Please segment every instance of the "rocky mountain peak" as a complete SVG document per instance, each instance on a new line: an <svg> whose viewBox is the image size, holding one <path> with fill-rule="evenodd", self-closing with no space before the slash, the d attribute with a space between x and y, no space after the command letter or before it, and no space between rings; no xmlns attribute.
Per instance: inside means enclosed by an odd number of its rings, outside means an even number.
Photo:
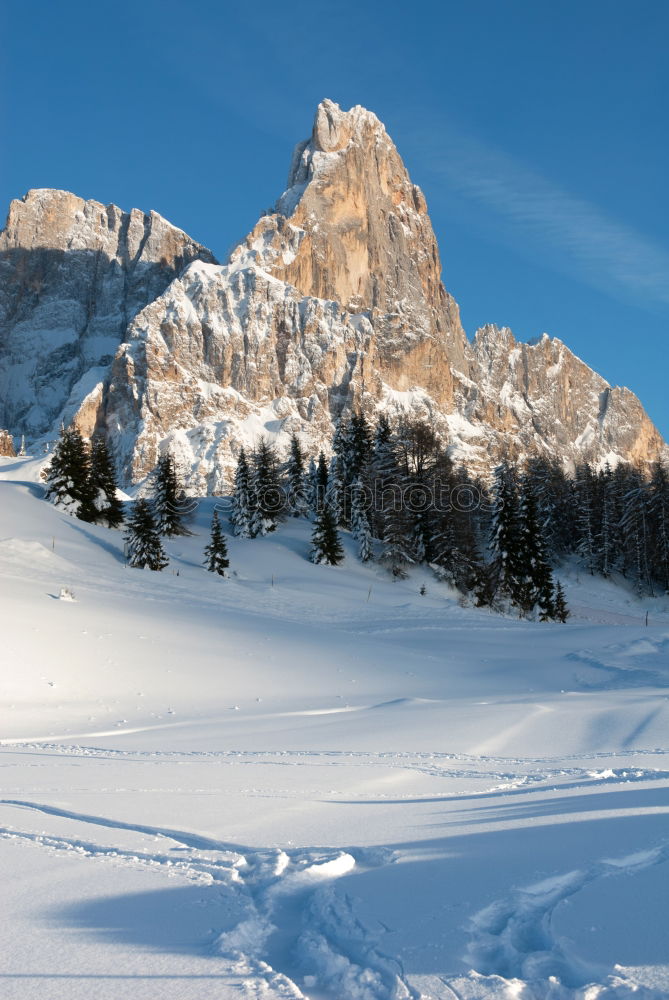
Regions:
<svg viewBox="0 0 669 1000"><path fill-rule="evenodd" d="M317 108L311 136L295 147L287 189L222 267L209 252L155 213L127 212L61 191L38 190L11 204L7 227L0 236L0 426L31 438L55 435L61 419L76 421L84 433L105 429L125 481L139 481L151 470L161 450L171 448L187 470L192 489L221 492L229 488L231 467L242 443L252 446L261 434L275 438L281 449L295 431L310 452L327 445L338 415L359 408L373 420L381 409L426 421L449 443L453 458L483 472L503 454L519 458L543 451L567 464L626 460L644 463L666 454L666 447L633 392L613 388L555 338L519 343L508 328L487 325L468 343L455 303L442 284L439 252L422 193L412 181L391 138L377 116L358 106L346 112L330 100Z"/></svg>
<svg viewBox="0 0 669 1000"><path fill-rule="evenodd" d="M387 355L423 340L447 343L451 357L464 369L468 368L466 339L460 323L458 307L442 286L439 252L422 192L411 180L395 146L377 116L359 106L343 112L337 104L326 100L318 106L311 138L296 147L289 175L289 186L279 200L274 213L261 219L235 257L251 250L258 265L307 296L336 301L350 314L370 313Z"/></svg>
<svg viewBox="0 0 669 1000"><path fill-rule="evenodd" d="M190 261L197 258L214 261L212 254L155 212L145 213L133 208L128 214L112 204L106 206L59 189L32 189L21 199L11 201L5 229L0 234L0 424L30 436L47 434L64 419L69 420L94 389L99 399L102 380L131 319L148 303L155 299ZM90 419L83 420L82 429L89 431L96 407L88 405Z"/></svg>
<svg viewBox="0 0 669 1000"><path fill-rule="evenodd" d="M375 114L358 105L351 108L348 112L344 111L333 101L326 99L318 105L315 117L311 141L314 149L329 152L340 150L354 139L358 141L369 141L369 136L374 135L388 139L385 127Z"/></svg>

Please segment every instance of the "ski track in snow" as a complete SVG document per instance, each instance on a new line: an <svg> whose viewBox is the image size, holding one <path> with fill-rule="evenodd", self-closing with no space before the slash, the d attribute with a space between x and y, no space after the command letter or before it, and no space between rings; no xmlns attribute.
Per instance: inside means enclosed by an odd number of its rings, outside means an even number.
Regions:
<svg viewBox="0 0 669 1000"><path fill-rule="evenodd" d="M487 781L495 783L483 787L458 789L448 793L443 797L482 796L500 792L524 793L543 785L559 784L563 788L666 779L669 775L669 769L642 766L643 759L669 757L669 749L640 749L620 752L565 755L559 760L590 762L590 766L556 766L555 758L543 757L522 758L429 752L313 751L256 751L238 750L186 751L135 751L73 745L31 742L26 750L26 744L4 744L0 752L20 748L23 756L57 755L62 757L119 760L129 763L160 763L217 761L251 765L258 764L285 767L324 766L383 767L393 770L409 770L439 779ZM410 792L409 798L434 798L434 792ZM616 759L628 761L638 757L640 763L614 767ZM371 793L372 798L388 797L383 793ZM392 798L402 797L402 793L392 792ZM599 761L606 761L607 767L598 766ZM364 795L368 799L371 794L365 790Z"/></svg>
<svg viewBox="0 0 669 1000"><path fill-rule="evenodd" d="M639 999L657 997L655 992L627 983L606 968L586 963L570 955L564 944L552 934L551 919L556 906L599 879L634 874L646 868L669 861L669 841L659 845L617 858L604 858L583 869L570 871L512 891L508 896L491 904L473 916L469 924L470 942L466 958L482 977L526 984L518 995L529 1000L601 1000L633 996Z"/></svg>
<svg viewBox="0 0 669 1000"><path fill-rule="evenodd" d="M147 868L204 885L224 884L240 895L245 918L232 930L220 935L213 949L244 981L246 996L267 996L267 989L296 1000L312 996L334 1000L419 1000L420 994L406 982L400 963L380 952L372 935L355 916L350 898L334 889L333 883L361 863L364 868L393 862L393 852L355 850L357 858L347 851L329 849L317 850L249 849L184 831L125 822L28 801L3 799L0 805L52 816L89 826L102 827L155 838L165 844L165 851L132 850L101 846L90 840L21 831L11 827L0 827L0 839L28 842L54 852L64 852L95 861L107 861L136 868ZM317 993L304 994L291 977L265 960L272 954L295 956L296 970ZM193 853L173 858L168 852L174 848L190 848Z"/></svg>
<svg viewBox="0 0 669 1000"><path fill-rule="evenodd" d="M157 840L163 849L105 847L87 839L21 831L11 826L0 827L0 839L20 841L94 861L147 869L204 886L222 885L235 892L244 916L234 929L222 933L210 948L243 983L244 997L287 997L296 1000L434 1000L499 997L508 1000L612 1000L656 998L657 994L625 981L608 970L574 959L551 932L551 917L557 905L599 879L632 873L669 860L669 841L619 858L604 858L584 868L566 872L520 888L474 914L469 921L470 942L465 958L473 970L466 976L440 976L426 994L410 983L399 960L384 953L375 934L356 917L350 897L336 887L337 880L351 871L393 863L398 856L390 850L252 848L177 829L121 821L26 800L1 799L1 806L30 811L90 827L101 827ZM131 758L218 757L221 753L135 752L59 746L59 753ZM608 779L621 777L611 768L601 773ZM638 777L658 777L658 772L644 771ZM578 769L579 775L600 775ZM174 857L172 850L187 851Z"/></svg>
<svg viewBox="0 0 669 1000"><path fill-rule="evenodd" d="M25 688L38 710L14 730L21 738L0 740L0 768L36 768L27 773L45 786L28 791L24 773L2 801L1 840L80 861L95 882L95 866L114 866L147 881L149 872L233 904L214 932L202 930L202 951L242 985L234 995L248 1000L654 1000L667 995L623 979L624 969L596 968L569 954L567 944L556 938L551 925L556 906L603 879L633 874L669 861L669 846L638 833L637 853L585 862L563 853L552 877L533 882L531 854L493 892L484 881L473 886L476 900L461 911L462 922L468 921L468 958L474 972L453 972L450 958L437 966L438 976L405 971L400 959L384 952L394 932L369 916L369 927L347 893L348 875L406 860L402 853L383 847L251 847L196 832L205 827L190 799L178 805L173 829L49 805L72 792L104 794L112 791L86 782L88 761L101 763L119 792L156 791L131 785L150 785L156 773L166 778L160 792L214 792L196 765L248 765L272 770L262 781L272 789L242 789L244 797L389 801L489 797L512 805L511 796L527 796L522 806L552 793L636 783L655 787L669 776L669 748L652 749L651 739L662 741L660 712L663 711L669 672L669 609L662 599L650 604L651 623L655 627L622 634L622 642L592 624L644 626L645 603L601 583L574 583L566 569L574 616L569 627L545 625L549 665L535 663L533 624L460 607L449 590L427 578L428 596L417 597L420 575L401 585L350 557L338 571L307 567L308 525L287 524L275 538L247 543L230 538L237 568L222 589L210 583L199 562L211 507L204 503L194 536L169 543L173 572L154 577L124 571L118 535L82 525L32 500L23 485L5 490L10 534L1 551L9 598L18 581L27 581L13 606L20 613L9 651L18 664L28 655L52 659L50 632L38 620L46 605L49 627L65 638L64 651L75 636L62 623L74 621L83 636L77 662L84 678L98 656L96 638L118 644L118 661L143 663L147 635L155 662L179 639L180 620L206 624L209 642L217 635L223 594L227 622L233 622L242 664L258 660L248 700L262 694L251 721L279 719L290 730L294 716L329 715L358 727L334 745L344 748L374 725L376 708L408 707L395 750L317 750L328 745L328 728L298 731L308 750L210 750L211 751L106 749L88 743L167 727L127 723L88 733L81 713L64 721L69 744L54 741L61 729L43 709L41 687ZM606 752L558 753L554 756L495 756L497 748L534 749L535 733L543 724L535 720L530 738L511 738L518 725L497 709L523 702L523 711L541 712L561 694L652 689L620 723L615 716L622 698L584 743L543 742L536 749L593 746ZM360 650L396 664L391 686L377 680L370 669L364 704L345 705L352 688L314 685L315 701L278 692L283 711L264 714L273 690L268 665L278 667L269 645L275 636L305 638L304 651L287 645L283 666L339 640L346 662L357 665ZM452 697L466 696L471 706L490 705L481 715L488 728L463 745L480 753L410 751L411 745L444 747L447 724L431 744L426 723L437 723ZM358 768L362 781L339 781L339 792L315 779L307 790L300 781L305 768ZM281 818L295 816L295 839L307 837L306 830L319 829L315 843L330 843L326 824L301 825L295 803L282 803ZM378 809L370 843L404 843L383 825L391 809ZM203 670L197 720L220 710L207 699L211 677ZM73 582L80 604L51 603L62 584ZM489 802L457 831L487 826ZM56 698L74 675L61 665ZM106 674L100 674L105 698L119 696ZM270 778L289 776L286 768L303 768L278 789ZM667 810L640 801L635 816ZM264 803L252 803L250 817L264 823ZM528 811L519 822L539 826L540 814ZM425 928L429 947L440 940L432 927ZM571 822L569 795L563 796L565 822ZM435 683L433 678L453 674L454 685ZM147 621L147 632L134 616L135 604ZM185 764L183 782L168 765ZM295 692L301 691L306 672L296 673ZM132 797L118 807L128 820ZM390 733L396 717L382 711ZM376 875L403 875L400 866Z"/></svg>

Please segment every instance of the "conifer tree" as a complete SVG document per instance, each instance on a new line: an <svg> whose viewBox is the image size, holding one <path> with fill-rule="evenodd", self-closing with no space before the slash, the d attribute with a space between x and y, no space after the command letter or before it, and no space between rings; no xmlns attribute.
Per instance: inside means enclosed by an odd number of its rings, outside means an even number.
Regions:
<svg viewBox="0 0 669 1000"><path fill-rule="evenodd" d="M578 533L578 540L576 549L585 567L590 574L594 575L597 562L596 537L597 531L595 484L594 473L587 463L578 467L576 471L575 488L577 509L576 522Z"/></svg>
<svg viewBox="0 0 669 1000"><path fill-rule="evenodd" d="M328 476L327 486L325 494L325 504L330 508L336 525L343 525L344 519L343 494L343 486L340 474L339 463L336 456L333 456L330 465Z"/></svg>
<svg viewBox="0 0 669 1000"><path fill-rule="evenodd" d="M312 459L310 466L310 498L309 505L311 513L316 515L325 503L325 498L328 485L328 464L324 454L321 450L316 464Z"/></svg>
<svg viewBox="0 0 669 1000"><path fill-rule="evenodd" d="M404 579L408 576L407 567L415 563L415 556L412 550L405 512L401 506L397 508L390 503L382 512L382 549L380 559L381 564L385 566L395 579Z"/></svg>
<svg viewBox="0 0 669 1000"><path fill-rule="evenodd" d="M564 591L560 582L558 581L556 585L556 589L554 603L554 619L564 624L569 616L569 611L566 602Z"/></svg>
<svg viewBox="0 0 669 1000"><path fill-rule="evenodd" d="M305 480L304 457L299 440L295 433L291 437L289 458L286 467L286 475L289 503L289 509L293 517L307 516L309 506Z"/></svg>
<svg viewBox="0 0 669 1000"><path fill-rule="evenodd" d="M210 541L204 550L206 570L225 576L225 572L229 565L228 553L226 539L221 527L217 510L214 510L212 519Z"/></svg>
<svg viewBox="0 0 669 1000"><path fill-rule="evenodd" d="M420 564L425 561L428 541L425 522L420 514L415 515L412 532L411 550L416 564Z"/></svg>
<svg viewBox="0 0 669 1000"><path fill-rule="evenodd" d="M552 571L547 557L545 540L538 516L537 505L533 490L533 485L529 477L524 476L521 485L518 516L519 526L519 551L518 555L519 573L515 602L523 614L529 614L538 606L541 621L545 621L551 619L554 611Z"/></svg>
<svg viewBox="0 0 669 1000"><path fill-rule="evenodd" d="M251 530L252 510L250 476L250 471L244 448L242 447L239 454L235 475L234 487L231 506L230 520L235 535L242 538L252 538Z"/></svg>
<svg viewBox="0 0 669 1000"><path fill-rule="evenodd" d="M317 485L316 479L317 475L317 469L315 460L312 455L309 460L309 464L305 479L306 497L308 512L314 511L316 505Z"/></svg>
<svg viewBox="0 0 669 1000"><path fill-rule="evenodd" d="M649 568L648 499L647 488L640 474L634 470L628 472L628 490L625 496L623 512L620 525L627 544L628 557L626 561L629 576L634 580L638 594L649 592L653 594L652 580Z"/></svg>
<svg viewBox="0 0 669 1000"><path fill-rule="evenodd" d="M490 545L492 557L492 568L496 593L515 604L520 595L520 582L524 574L521 558L520 530L517 489L515 477L515 472L508 462L502 462L495 471L495 478L493 490L493 500L494 504L491 521L491 536Z"/></svg>
<svg viewBox="0 0 669 1000"><path fill-rule="evenodd" d="M346 486L350 486L357 479L362 476L369 463L371 455L371 438L369 426L363 414L359 413L351 416L350 429L350 448Z"/></svg>
<svg viewBox="0 0 669 1000"><path fill-rule="evenodd" d="M380 453L392 438L392 431L386 414L382 411L379 415L373 441L373 459Z"/></svg>
<svg viewBox="0 0 669 1000"><path fill-rule="evenodd" d="M173 456L168 452L161 456L154 472L152 505L158 533L167 537L189 534L183 523L183 502L182 489L179 482Z"/></svg>
<svg viewBox="0 0 669 1000"><path fill-rule="evenodd" d="M531 485L537 508L537 516L545 543L547 557L551 563L560 558L572 550L574 536L573 517L575 506L573 496L573 485L558 462L545 456L533 456L527 462L526 475Z"/></svg>
<svg viewBox="0 0 669 1000"><path fill-rule="evenodd" d="M310 557L311 561L317 564L337 565L345 558L335 519L331 510L327 504L323 504L316 518L311 538L312 546Z"/></svg>
<svg viewBox="0 0 669 1000"><path fill-rule="evenodd" d="M652 574L661 586L665 594L669 592L669 475L665 466L661 461L657 461L653 467L648 488L648 508L650 539L650 558Z"/></svg>
<svg viewBox="0 0 669 1000"><path fill-rule="evenodd" d="M251 481L251 503L252 507L251 524L251 537L263 536L275 530L284 510L284 497L279 475L279 465L274 446L263 438L254 451Z"/></svg>
<svg viewBox="0 0 669 1000"><path fill-rule="evenodd" d="M595 535L595 552L596 566L599 572L606 578L610 577L613 566L614 527L615 523L613 480L611 468L608 463L600 473L597 482L600 514L599 523L599 530Z"/></svg>
<svg viewBox="0 0 669 1000"><path fill-rule="evenodd" d="M155 571L163 570L169 563L162 545L156 521L152 509L147 500L139 499L134 504L131 515L128 521L125 537L127 545L128 563L131 567L143 569L148 568Z"/></svg>
<svg viewBox="0 0 669 1000"><path fill-rule="evenodd" d="M363 482L359 476L353 485L351 495L351 532L358 545L358 555L362 562L368 562L373 557L373 543L369 521L363 498Z"/></svg>
<svg viewBox="0 0 669 1000"><path fill-rule="evenodd" d="M90 522L95 520L97 511L94 506L90 475L90 456L86 445L79 431L75 428L66 429L62 426L59 440L55 448L53 457L47 473L45 498L61 509L82 520Z"/></svg>
<svg viewBox="0 0 669 1000"><path fill-rule="evenodd" d="M388 514L390 507L398 508L402 502L402 487L395 449L395 441L386 415L381 413L378 420L371 457L371 477L374 496L374 504L371 512L370 525L376 538L383 538L384 526L389 520Z"/></svg>
<svg viewBox="0 0 669 1000"><path fill-rule="evenodd" d="M332 440L333 458L330 464L330 474L334 470L343 487L346 483L348 477L351 454L351 430L349 421L347 416L342 414L336 422L335 432Z"/></svg>
<svg viewBox="0 0 669 1000"><path fill-rule="evenodd" d="M102 437L96 437L93 441L91 455L90 481L93 494L93 504L97 514L97 519L112 528L118 528L124 519L123 506L117 495L117 484L115 468L105 441Z"/></svg>
<svg viewBox="0 0 669 1000"><path fill-rule="evenodd" d="M364 512L359 523L359 527L356 539L357 545L358 557L363 563L371 560L374 556L373 541L371 531L367 517Z"/></svg>

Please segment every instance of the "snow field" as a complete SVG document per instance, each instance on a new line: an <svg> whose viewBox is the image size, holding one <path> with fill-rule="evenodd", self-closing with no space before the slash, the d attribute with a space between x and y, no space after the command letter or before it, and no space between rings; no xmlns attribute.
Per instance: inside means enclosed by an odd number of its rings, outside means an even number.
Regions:
<svg viewBox="0 0 669 1000"><path fill-rule="evenodd" d="M669 637L669 602L640 603L629 591L568 569L562 576L574 617L567 625L535 625L460 606L456 595L425 571L394 584L380 568L357 563L346 538L347 560L338 568L308 563L309 525L294 519L266 539L230 540L231 578L222 581L200 568L214 500L201 503L189 537L167 541L171 564L162 574L124 568L120 534L70 519L39 500L35 463L4 459L0 473L0 580L3 614L0 855L7 917L2 924L2 1000L260 998L307 997L311 1000L435 1000L495 997L528 1000L649 1000L669 996L669 949L666 942ZM59 600L62 587L71 588L75 601Z"/></svg>

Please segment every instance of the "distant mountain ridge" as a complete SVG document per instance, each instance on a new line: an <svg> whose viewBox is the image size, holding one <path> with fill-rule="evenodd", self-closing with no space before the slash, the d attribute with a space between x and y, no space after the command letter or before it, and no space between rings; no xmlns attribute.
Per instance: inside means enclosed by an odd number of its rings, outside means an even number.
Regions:
<svg viewBox="0 0 669 1000"><path fill-rule="evenodd" d="M295 430L311 450L328 441L338 413L357 407L371 416L383 408L428 420L450 445L454 460L484 468L504 454L514 458L543 451L570 465L577 461L649 463L667 452L665 444L632 391L612 387L557 340L545 336L534 344L518 344L509 330L486 325L470 344L461 325L457 304L443 286L439 253L422 192L412 182L381 121L360 106L345 112L329 100L318 106L311 138L296 147L285 192L222 266L210 252L156 214L128 213L58 191L36 191L11 205L7 226L0 236L0 425L29 439L54 436L61 421L74 420L87 435L97 427L105 431L125 482L141 480L152 468L161 449L170 446L187 470L191 489L218 493L227 487L239 446L267 433L282 445Z"/></svg>

